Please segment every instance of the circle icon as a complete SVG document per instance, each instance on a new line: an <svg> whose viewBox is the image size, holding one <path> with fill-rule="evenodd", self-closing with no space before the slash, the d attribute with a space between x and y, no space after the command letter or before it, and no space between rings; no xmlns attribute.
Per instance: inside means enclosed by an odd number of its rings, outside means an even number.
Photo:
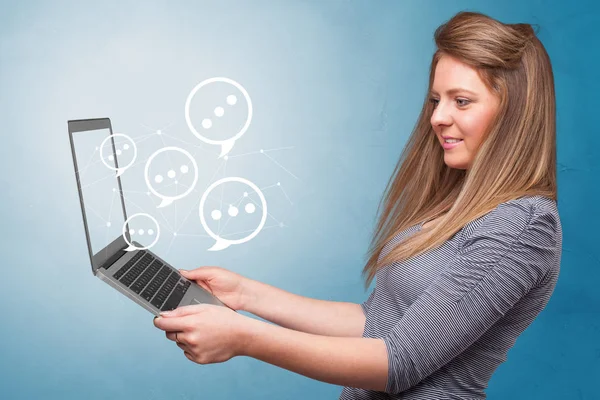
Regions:
<svg viewBox="0 0 600 400"><path fill-rule="evenodd" d="M143 250L148 249L156 244L159 238L160 232L160 227L156 219L150 215L146 213L138 213L131 216L124 222L122 230L122 235L124 239L128 246L124 251ZM141 236L145 235L144 234L144 229L135 230L134 228L128 229L128 225L131 220L135 218L145 217L148 218L152 221L155 226L156 230L156 234L153 241L149 245L144 247L137 247L129 237L135 235L136 233ZM150 233L150 232L154 233L154 229L149 228L147 232Z"/></svg>
<svg viewBox="0 0 600 400"><path fill-rule="evenodd" d="M241 137L247 130L250 125L252 119L253 111L251 99L248 93L242 85L231 79L224 77L213 77L205 80L196 85L188 95L185 106L185 116L187 124L191 132L198 138L206 143L221 146L221 151L219 159L229 153L235 144L235 141ZM205 86L216 82L221 82L229 84L238 89L242 94L246 101L248 109L248 115L242 128L233 137L223 140L216 140L205 137L197 131L191 120L190 113L190 107L192 100L197 92ZM228 95L226 99L228 105L232 106L236 104L238 100L235 95ZM203 129L210 129L212 126L212 121L206 117L201 124ZM223 107L218 107L213 111L217 117L222 117L224 113Z"/></svg>
<svg viewBox="0 0 600 400"><path fill-rule="evenodd" d="M118 133L109 136L105 138L102 142L100 146L100 159L107 168L118 171L117 172L116 176L120 176L134 163L137 156L137 147L132 139L127 135ZM127 140L130 141L133 146L133 156L130 162L126 166L122 167L116 167L108 164L105 159L104 154L104 149L107 141L112 138L114 140L115 137L123 137ZM115 166L117 162L112 153L112 146L111 149L111 154L107 157L111 161L115 160ZM122 147L126 150L129 150L129 145L126 144ZM121 150L117 149L115 154L120 155L121 154Z"/></svg>
<svg viewBox="0 0 600 400"><path fill-rule="evenodd" d="M164 207L170 204L174 201L182 198L188 195L194 188L198 179L198 168L196 162L189 152L178 147L169 146L171 147L165 147L153 153L147 161L145 167L144 176L147 186L151 192L162 200L160 204L156 207L159 208ZM149 175L149 171L150 165L155 157L160 154L169 151L178 152L184 154L192 163L194 171L193 183L188 188L185 192L176 196L166 196L156 191L156 189L152 186ZM161 183L165 179L160 175L156 175L153 180L157 183ZM174 170L169 170L167 174L170 178L174 178L176 174ZM183 165L181 170L188 171L188 167L183 168Z"/></svg>
<svg viewBox="0 0 600 400"><path fill-rule="evenodd" d="M255 184L248 180L240 177L228 177L219 180L211 184L203 194L200 201L199 208L199 214L202 226L209 235L216 240L215 244L207 250L212 251L217 251L225 249L230 246L236 244L241 244L247 242L255 237L261 230L263 228L266 221L267 213L267 204L263 193ZM205 218L204 213L205 204L210 192L214 190L216 187L229 182L236 182L244 184L248 186L256 192L260 198L262 210L262 214L260 222L257 228L249 235L240 239L232 240L226 239L219 236L210 229ZM230 216L236 216L238 212L237 208L230 206L228 212ZM211 216L215 219L220 219L222 215L221 212L212 211Z"/></svg>

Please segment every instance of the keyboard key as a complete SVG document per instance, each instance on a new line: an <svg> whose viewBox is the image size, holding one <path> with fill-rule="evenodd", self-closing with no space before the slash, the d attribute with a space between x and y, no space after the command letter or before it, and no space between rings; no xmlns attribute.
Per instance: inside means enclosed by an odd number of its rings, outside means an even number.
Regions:
<svg viewBox="0 0 600 400"><path fill-rule="evenodd" d="M153 259L152 255L146 254L143 258L138 261L123 277L118 280L128 287L134 282L137 278L151 262Z"/></svg>
<svg viewBox="0 0 600 400"><path fill-rule="evenodd" d="M180 302L187 290L186 285L177 285L170 296L161 309L161 311L173 310L178 306Z"/></svg>
<svg viewBox="0 0 600 400"><path fill-rule="evenodd" d="M160 309L160 308L167 298L171 292L177 281L178 277L177 272L172 271L168 278L164 284L159 290L155 297L151 300L151 304Z"/></svg>
<svg viewBox="0 0 600 400"><path fill-rule="evenodd" d="M134 292L139 294L144 288L153 276L157 273L160 268L161 263L157 260L154 260L152 263L135 282L131 287Z"/></svg>
<svg viewBox="0 0 600 400"><path fill-rule="evenodd" d="M162 285L168 276L170 271L168 267L160 263L159 265L162 267L143 292L141 296L146 300L150 302L150 301L155 294Z"/></svg>
<svg viewBox="0 0 600 400"><path fill-rule="evenodd" d="M120 279L123 274L128 271L130 267L134 265L137 260L145 254L145 252L144 251L140 251L133 257L124 265L113 275L116 279Z"/></svg>

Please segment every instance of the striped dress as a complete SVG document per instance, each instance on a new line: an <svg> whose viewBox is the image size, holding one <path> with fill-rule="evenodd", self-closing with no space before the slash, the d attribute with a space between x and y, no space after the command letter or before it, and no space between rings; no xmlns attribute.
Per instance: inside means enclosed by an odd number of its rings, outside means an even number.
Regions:
<svg viewBox="0 0 600 400"><path fill-rule="evenodd" d="M419 400L426 399L479 400L486 399L485 390L493 373L506 359L507 353L518 337L545 307L554 290L559 275L562 246L562 230L556 202L543 196L528 196L503 203L490 212L466 225L441 246L403 262L397 262L379 270L376 275L376 286L362 306L366 319L363 337L382 339L386 345L388 358L387 384L384 392L344 387L339 400L372 399L388 399ZM423 228L421 223L401 232L384 247L382 256L405 237Z"/></svg>

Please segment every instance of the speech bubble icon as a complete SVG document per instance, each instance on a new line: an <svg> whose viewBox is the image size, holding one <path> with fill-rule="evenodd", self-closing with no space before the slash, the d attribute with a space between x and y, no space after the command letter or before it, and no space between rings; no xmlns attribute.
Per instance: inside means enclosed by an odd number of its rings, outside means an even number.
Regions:
<svg viewBox="0 0 600 400"><path fill-rule="evenodd" d="M156 244L159 238L160 232L160 227L156 219L150 215L146 213L138 213L131 216L127 219L123 225L122 232L123 237L128 246L124 251L143 250L148 249ZM154 239L151 244L145 247L138 247L133 244L129 237L136 234L141 236L145 234L147 238L149 235L150 237L154 236ZM133 229L129 229L128 225L131 220L135 218L145 218L143 217L150 219L154 225L150 226L147 221L144 225L145 229L141 229L137 230Z"/></svg>
<svg viewBox="0 0 600 400"><path fill-rule="evenodd" d="M189 152L181 148L170 146L169 147L165 147L153 153L147 161L145 166L144 177L147 186L151 192L162 200L157 208L161 208L171 204L174 201L182 198L188 195L194 188L198 179L198 170L197 163ZM193 170L194 175L193 182L186 191L176 196L166 196L156 191L149 179L149 171L150 165L155 157L160 154L169 151L178 152L184 154L192 163L194 171Z"/></svg>
<svg viewBox="0 0 600 400"><path fill-rule="evenodd" d="M248 180L240 177L228 177L219 180L210 185L202 195L199 206L199 214L202 226L211 237L216 240L215 244L207 250L212 251L217 251L225 249L230 246L236 244L241 244L247 242L256 236L261 230L266 222L267 212L267 204L263 193L255 184ZM205 203L211 191L212 191L218 186L229 182L238 182L248 186L257 193L261 201L262 214L260 223L256 229L249 235L241 239L231 240L220 237L209 228L204 215L204 211Z"/></svg>
<svg viewBox="0 0 600 400"><path fill-rule="evenodd" d="M247 130L252 120L253 110L251 99L248 93L242 85L231 79L224 77L213 77L205 80L196 85L188 95L185 106L185 116L187 124L191 132L198 138L206 143L221 146L220 158L229 153L235 144L235 141L241 137ZM190 113L190 105L196 93L205 86L216 82L221 82L229 84L238 89L243 95L246 101L248 111L248 115L244 124L240 131L230 138L223 140L216 140L205 137L197 131L191 120ZM237 101L236 95L229 95L226 99L227 104L234 105ZM212 121L208 119L202 121L203 128L210 128ZM222 107L218 107L214 110L217 117L222 117L223 113Z"/></svg>
<svg viewBox="0 0 600 400"><path fill-rule="evenodd" d="M104 165L108 168L117 171L116 177L121 175L134 163L137 156L137 147L135 143L129 136L124 134L116 133L105 138L102 142L100 146L100 158ZM133 156L131 160L127 165L123 167L119 167L117 160L117 155L120 155L123 150L128 151L130 150L130 146L127 144L124 145L122 151L119 147L114 149L111 145L109 158L113 161L114 159L115 166L110 165L106 162L105 158L104 153L105 146L108 140L113 139L111 142L114 146L114 137L122 137L129 141L131 145L133 152Z"/></svg>

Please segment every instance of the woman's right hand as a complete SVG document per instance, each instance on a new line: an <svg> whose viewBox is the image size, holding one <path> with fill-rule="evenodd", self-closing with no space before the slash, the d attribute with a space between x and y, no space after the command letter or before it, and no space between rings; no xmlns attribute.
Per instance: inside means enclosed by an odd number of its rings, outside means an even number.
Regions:
<svg viewBox="0 0 600 400"><path fill-rule="evenodd" d="M248 288L249 279L241 275L221 267L211 266L204 266L191 270L179 270L183 277L196 282L200 286L211 293L229 307L235 310L244 310L250 298L250 294Z"/></svg>

